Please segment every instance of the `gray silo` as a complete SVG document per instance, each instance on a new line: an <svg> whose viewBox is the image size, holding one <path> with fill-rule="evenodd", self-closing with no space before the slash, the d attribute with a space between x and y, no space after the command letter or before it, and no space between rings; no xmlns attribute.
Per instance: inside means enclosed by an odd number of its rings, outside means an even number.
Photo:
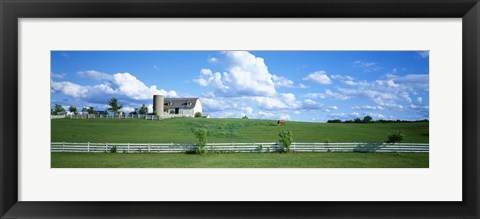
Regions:
<svg viewBox="0 0 480 219"><path fill-rule="evenodd" d="M162 114L163 114L164 110L164 97L161 95L154 95L153 98L153 110L154 114L158 116Z"/></svg>

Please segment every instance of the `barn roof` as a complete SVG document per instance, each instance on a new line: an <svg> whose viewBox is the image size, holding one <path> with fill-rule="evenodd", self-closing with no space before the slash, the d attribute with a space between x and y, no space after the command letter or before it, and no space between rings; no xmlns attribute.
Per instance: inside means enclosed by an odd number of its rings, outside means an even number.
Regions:
<svg viewBox="0 0 480 219"><path fill-rule="evenodd" d="M194 108L199 98L164 98L164 107L167 108Z"/></svg>

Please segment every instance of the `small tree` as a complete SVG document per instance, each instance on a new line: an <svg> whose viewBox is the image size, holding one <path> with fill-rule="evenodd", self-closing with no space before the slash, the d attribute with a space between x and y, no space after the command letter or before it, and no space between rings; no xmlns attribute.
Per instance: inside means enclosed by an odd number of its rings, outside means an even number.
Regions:
<svg viewBox="0 0 480 219"><path fill-rule="evenodd" d="M245 116L242 117L242 119L249 119L249 117L245 115Z"/></svg>
<svg viewBox="0 0 480 219"><path fill-rule="evenodd" d="M198 139L197 144L196 153L199 154L204 154L208 152L207 145L206 147L207 139L207 132L206 128L203 127L198 129L194 132L196 138Z"/></svg>
<svg viewBox="0 0 480 219"><path fill-rule="evenodd" d="M57 104L55 104L55 106L52 112L53 115L64 115L65 113L65 109L61 106L63 105Z"/></svg>
<svg viewBox="0 0 480 219"><path fill-rule="evenodd" d="M81 111L83 113L88 112L88 109L85 107L83 107Z"/></svg>
<svg viewBox="0 0 480 219"><path fill-rule="evenodd" d="M280 139L279 142L281 142L283 147L283 148L282 152L286 152L286 153L290 152L290 147L293 141L292 134L292 132L290 131L281 130L279 134Z"/></svg>
<svg viewBox="0 0 480 219"><path fill-rule="evenodd" d="M70 112L76 115L78 114L77 109L76 107L72 106L69 107L69 112Z"/></svg>
<svg viewBox="0 0 480 219"><path fill-rule="evenodd" d="M363 122L366 123L370 123L372 121L372 117L370 116L366 116L363 118Z"/></svg>
<svg viewBox="0 0 480 219"><path fill-rule="evenodd" d="M123 106L118 104L118 100L116 98L112 98L111 100L110 98L108 105L110 106L107 110L111 111L116 115L117 115L119 111Z"/></svg>
<svg viewBox="0 0 480 219"><path fill-rule="evenodd" d="M399 130L393 130L388 136L387 144L388 143L394 143L401 142L405 137L405 135L403 131Z"/></svg>
<svg viewBox="0 0 480 219"><path fill-rule="evenodd" d="M94 107L89 107L87 110L88 114L95 114Z"/></svg>
<svg viewBox="0 0 480 219"><path fill-rule="evenodd" d="M196 112L194 115L194 117L202 117L202 113L200 112Z"/></svg>
<svg viewBox="0 0 480 219"><path fill-rule="evenodd" d="M354 121L354 123L362 123L362 120L359 118L355 118Z"/></svg>
<svg viewBox="0 0 480 219"><path fill-rule="evenodd" d="M140 115L144 115L148 114L148 107L144 104L143 103L141 107L138 111L138 112Z"/></svg>

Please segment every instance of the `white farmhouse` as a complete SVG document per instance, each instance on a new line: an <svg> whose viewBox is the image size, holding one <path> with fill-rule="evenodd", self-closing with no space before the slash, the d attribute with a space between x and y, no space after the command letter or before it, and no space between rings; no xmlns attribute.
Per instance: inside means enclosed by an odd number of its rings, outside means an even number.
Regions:
<svg viewBox="0 0 480 219"><path fill-rule="evenodd" d="M202 106L201 102L199 98L165 98L161 95L154 95L153 100L153 108L155 115L170 114L174 114L187 117L194 117L197 112L202 113Z"/></svg>

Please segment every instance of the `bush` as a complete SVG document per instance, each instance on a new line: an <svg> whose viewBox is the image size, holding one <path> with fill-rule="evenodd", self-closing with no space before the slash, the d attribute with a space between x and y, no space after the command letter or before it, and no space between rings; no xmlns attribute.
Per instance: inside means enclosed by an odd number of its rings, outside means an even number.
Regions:
<svg viewBox="0 0 480 219"><path fill-rule="evenodd" d="M393 130L388 136L388 140L385 142L390 143L394 143L401 142L405 137L405 135L403 131L400 130L396 131L398 130Z"/></svg>
<svg viewBox="0 0 480 219"><path fill-rule="evenodd" d="M117 148L118 147L114 146L110 148L110 152L112 153L116 153L117 152Z"/></svg>
<svg viewBox="0 0 480 219"><path fill-rule="evenodd" d="M283 147L283 148L282 152L286 152L286 153L290 152L290 145L292 144L293 140L291 131L289 131L281 130L279 134L280 139L279 142L281 142Z"/></svg>
<svg viewBox="0 0 480 219"><path fill-rule="evenodd" d="M194 117L202 117L202 113L200 112L196 112L194 115Z"/></svg>
<svg viewBox="0 0 480 219"><path fill-rule="evenodd" d="M207 132L206 128L203 127L198 129L194 132L196 138L198 139L197 144L196 153L200 154L204 154L208 152L207 145L206 147L207 139Z"/></svg>
<svg viewBox="0 0 480 219"><path fill-rule="evenodd" d="M242 117L242 119L249 119L249 117L245 115L245 116Z"/></svg>

